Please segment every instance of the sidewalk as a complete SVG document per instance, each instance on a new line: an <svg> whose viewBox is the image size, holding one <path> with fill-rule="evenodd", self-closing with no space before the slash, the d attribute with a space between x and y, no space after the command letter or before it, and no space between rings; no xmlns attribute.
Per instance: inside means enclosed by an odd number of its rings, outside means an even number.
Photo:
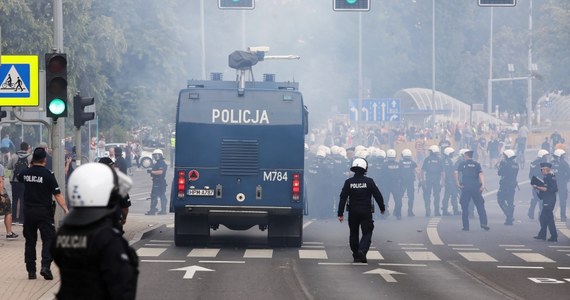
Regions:
<svg viewBox="0 0 570 300"><path fill-rule="evenodd" d="M39 299L43 300L54 299L54 294L59 290L59 270L55 263L52 263L51 269L54 275L54 280L50 281L44 279L39 273L37 280L28 280L24 260L24 238L22 232L23 227L19 225L13 225L13 231L19 235L18 239L14 240L7 240L2 217L0 220L1 224L0 235L0 287L0 299L23 300L34 300ZM145 233L166 224L173 224L173 214L158 216L147 216L140 214L129 214L127 222L124 229L125 231L124 237L131 244L140 240ZM38 273L41 256L41 240L38 233L37 254Z"/></svg>

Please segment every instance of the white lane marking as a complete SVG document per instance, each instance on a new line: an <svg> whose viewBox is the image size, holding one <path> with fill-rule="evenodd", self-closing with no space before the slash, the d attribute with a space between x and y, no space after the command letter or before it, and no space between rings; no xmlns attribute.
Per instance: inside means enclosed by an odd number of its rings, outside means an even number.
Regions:
<svg viewBox="0 0 570 300"><path fill-rule="evenodd" d="M430 241L433 245L444 245L444 244L440 238L436 228L429 228L428 226L427 230L427 234Z"/></svg>
<svg viewBox="0 0 570 300"><path fill-rule="evenodd" d="M478 251L481 249L477 248L452 248L452 250L467 251Z"/></svg>
<svg viewBox="0 0 570 300"><path fill-rule="evenodd" d="M197 271L214 271L216 270L208 269L203 267L197 266L187 266L189 267L184 267L175 269L171 269L168 271L184 271L185 273L186 274L182 277L185 279L192 279L194 275Z"/></svg>
<svg viewBox="0 0 570 300"><path fill-rule="evenodd" d="M325 250L301 250L303 249L297 251L299 251L299 258L302 259L328 259L328 257Z"/></svg>
<svg viewBox="0 0 570 300"><path fill-rule="evenodd" d="M544 267L534 266L497 266L497 268L508 269L544 269Z"/></svg>
<svg viewBox="0 0 570 300"><path fill-rule="evenodd" d="M556 224L556 226L558 230L559 231L568 238L570 238L570 229L567 228L564 222L560 224Z"/></svg>
<svg viewBox="0 0 570 300"><path fill-rule="evenodd" d="M433 252L425 251L405 251L406 253L412 260L417 261L441 261L441 259L436 256Z"/></svg>
<svg viewBox="0 0 570 300"><path fill-rule="evenodd" d="M150 192L142 192L144 193L131 194L128 196L132 197L136 197L140 195L150 195Z"/></svg>
<svg viewBox="0 0 570 300"><path fill-rule="evenodd" d="M394 263L378 263L378 265L387 266L402 266L419 267L425 267L428 265L424 264L412 264Z"/></svg>
<svg viewBox="0 0 570 300"><path fill-rule="evenodd" d="M508 247L510 248L519 247L523 248L521 247L525 247L525 245L510 245L500 244L499 247Z"/></svg>
<svg viewBox="0 0 570 300"><path fill-rule="evenodd" d="M192 249L192 251L186 256L191 257L216 257L220 250L221 249L207 249L203 248L205 249Z"/></svg>
<svg viewBox="0 0 570 300"><path fill-rule="evenodd" d="M565 270L570 270L570 267L557 267L558 269Z"/></svg>
<svg viewBox="0 0 570 300"><path fill-rule="evenodd" d="M427 250L427 248L425 247L403 247L400 249L405 250Z"/></svg>
<svg viewBox="0 0 570 300"><path fill-rule="evenodd" d="M474 262L496 262L498 261L489 255L483 252L457 252L469 261Z"/></svg>
<svg viewBox="0 0 570 300"><path fill-rule="evenodd" d="M175 224L174 226L174 223L172 223L165 226L168 228L174 228Z"/></svg>
<svg viewBox="0 0 570 300"><path fill-rule="evenodd" d="M362 266L368 266L368 264L366 263L336 263L322 262L318 262L318 265L322 265L337 266L345 266L349 265Z"/></svg>
<svg viewBox="0 0 570 300"><path fill-rule="evenodd" d="M144 244L144 246L158 246L160 247L169 246L164 244L165 243L155 243L157 244L151 243L146 243L148 244Z"/></svg>
<svg viewBox="0 0 570 300"><path fill-rule="evenodd" d="M449 247L473 247L473 244L448 244Z"/></svg>
<svg viewBox="0 0 570 300"><path fill-rule="evenodd" d="M570 246L565 246L552 245L547 247L551 248L570 248Z"/></svg>
<svg viewBox="0 0 570 300"><path fill-rule="evenodd" d="M200 260L199 263L211 263L228 264L245 264L245 261L220 261L204 260Z"/></svg>
<svg viewBox="0 0 570 300"><path fill-rule="evenodd" d="M175 241L171 240L150 240L151 243L172 243Z"/></svg>
<svg viewBox="0 0 570 300"><path fill-rule="evenodd" d="M324 249L325 247L326 246L318 245L303 245L300 247L305 248L309 248Z"/></svg>
<svg viewBox="0 0 570 300"><path fill-rule="evenodd" d="M526 248L507 248L503 250L510 251L532 251L532 249Z"/></svg>
<svg viewBox="0 0 570 300"><path fill-rule="evenodd" d="M540 262L553 263L556 262L547 257L541 254L537 253L512 253L516 256L526 261L527 262Z"/></svg>
<svg viewBox="0 0 570 300"><path fill-rule="evenodd" d="M304 229L314 222L315 221L311 220L306 222L303 224L303 229Z"/></svg>
<svg viewBox="0 0 570 300"><path fill-rule="evenodd" d="M323 242L310 242L307 241L303 242L303 244L316 245L322 245L325 243Z"/></svg>
<svg viewBox="0 0 570 300"><path fill-rule="evenodd" d="M187 261L183 260L141 260L141 262L156 263L183 263Z"/></svg>
<svg viewBox="0 0 570 300"><path fill-rule="evenodd" d="M379 251L378 251L372 250L374 251L369 251L366 256L367 256L367 259L372 260L384 260L384 258Z"/></svg>
<svg viewBox="0 0 570 300"><path fill-rule="evenodd" d="M246 258L272 258L273 252L273 250L271 249L246 249L246 250L243 257Z"/></svg>
<svg viewBox="0 0 570 300"><path fill-rule="evenodd" d="M140 247L136 252L138 256L143 257L156 257L162 254L168 248L148 248Z"/></svg>
<svg viewBox="0 0 570 300"><path fill-rule="evenodd" d="M424 244L422 243L398 243L399 246L424 246Z"/></svg>
<svg viewBox="0 0 570 300"><path fill-rule="evenodd" d="M558 249L555 251L562 252L570 252L570 249Z"/></svg>

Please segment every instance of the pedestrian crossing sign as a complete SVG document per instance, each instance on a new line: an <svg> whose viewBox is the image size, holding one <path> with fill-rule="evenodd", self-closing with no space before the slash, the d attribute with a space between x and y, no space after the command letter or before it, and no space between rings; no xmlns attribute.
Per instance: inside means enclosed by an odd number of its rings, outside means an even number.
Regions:
<svg viewBox="0 0 570 300"><path fill-rule="evenodd" d="M38 55L2 55L2 63L0 66L0 107L5 106L14 106L18 107L25 106L39 106L39 84Z"/></svg>

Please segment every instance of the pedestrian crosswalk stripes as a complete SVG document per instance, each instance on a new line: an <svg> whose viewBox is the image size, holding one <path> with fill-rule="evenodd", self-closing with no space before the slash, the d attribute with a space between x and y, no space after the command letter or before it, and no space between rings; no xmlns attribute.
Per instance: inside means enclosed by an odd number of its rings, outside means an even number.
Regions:
<svg viewBox="0 0 570 300"><path fill-rule="evenodd" d="M539 262L554 263L554 261L547 257L541 254L537 253L512 253L527 262Z"/></svg>
<svg viewBox="0 0 570 300"><path fill-rule="evenodd" d="M417 262L436 262L446 260L431 251L427 251L428 247L419 247L402 247L396 251L392 250L380 251L373 247L367 254L368 261L377 261L403 263L402 258ZM570 248L561 248L564 246L550 246L546 255L529 248L505 248L503 254L498 254L503 261L506 260L510 263L522 262L531 263L556 263L555 257L560 261L560 255L569 256ZM192 258L218 259L227 257L228 250L230 250L232 258L241 257L249 259L274 259L277 252L273 249L243 249L243 253L239 253L240 249L204 248L194 248L188 250L187 257ZM323 249L299 249L295 250L297 258L304 260L323 260L336 261L344 259L351 259L349 255L350 251L345 249L339 251L335 248L327 250L323 244ZM455 247L451 249L467 262L487 263L498 262L500 261L496 255L492 256L476 247ZM170 247L145 247L137 249L137 255L143 259L148 258L152 258L165 257L170 249L175 248L172 244ZM290 251L278 251L278 258ZM160 244L160 241L154 241L154 244ZM164 246L170 246L166 242ZM562 259L565 263L568 259ZM226 252L226 254L219 254L222 252ZM504 256L508 254L511 258ZM385 254L389 254L387 258Z"/></svg>
<svg viewBox="0 0 570 300"><path fill-rule="evenodd" d="M466 259L471 262L497 262L497 260L489 255L483 252L457 252Z"/></svg>

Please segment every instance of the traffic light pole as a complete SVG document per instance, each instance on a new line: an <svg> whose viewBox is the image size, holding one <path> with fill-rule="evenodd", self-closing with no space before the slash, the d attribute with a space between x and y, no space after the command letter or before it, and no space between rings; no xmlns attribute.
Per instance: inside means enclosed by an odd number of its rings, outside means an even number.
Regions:
<svg viewBox="0 0 570 300"><path fill-rule="evenodd" d="M52 171L53 171L61 191L67 201L65 173L63 150L61 146L61 137L64 133L64 122L65 118L62 118L60 122L57 122L57 119L52 119L51 143L53 167ZM63 53L63 9L62 0L53 0L53 6L54 12L53 16L54 24L54 39L56 52ZM59 228L64 216L62 208L56 205L55 220L55 224L56 228Z"/></svg>

